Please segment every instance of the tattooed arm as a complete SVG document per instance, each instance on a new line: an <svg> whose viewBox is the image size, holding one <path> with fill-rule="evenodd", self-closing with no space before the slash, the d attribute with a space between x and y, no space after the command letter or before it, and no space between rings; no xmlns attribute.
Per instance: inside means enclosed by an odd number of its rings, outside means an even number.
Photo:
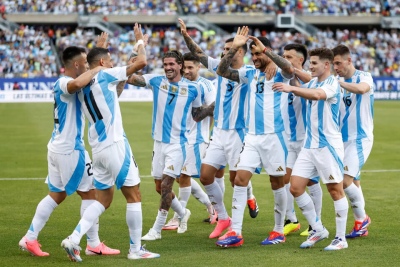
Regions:
<svg viewBox="0 0 400 267"><path fill-rule="evenodd" d="M215 106L215 101L208 106L204 106L195 108L192 108L192 116L194 120L194 121L198 122L202 120L208 116L213 116L213 114Z"/></svg>
<svg viewBox="0 0 400 267"><path fill-rule="evenodd" d="M251 48L256 48L258 51L266 54L282 71L283 76L288 78L292 78L293 77L295 72L294 68L290 62L282 57L273 52L271 48L269 47L265 47L263 43L257 38L253 36L248 37L255 42L255 46Z"/></svg>
<svg viewBox="0 0 400 267"><path fill-rule="evenodd" d="M146 87L146 82L143 76L142 75L138 75L134 74L132 75L128 78L127 83L130 84L141 87Z"/></svg>
<svg viewBox="0 0 400 267"><path fill-rule="evenodd" d="M240 82L238 69L237 70L230 68L231 63L234 56L238 50L238 49L232 46L228 53L223 57L220 63L216 72L219 76L223 77L236 82Z"/></svg>
<svg viewBox="0 0 400 267"><path fill-rule="evenodd" d="M230 67L232 61L234 56L243 45L249 40L248 33L249 30L247 26L245 26L241 28L239 27L236 35L232 43L232 45L229 51L222 59L219 65L216 74L228 79L236 82L240 82L238 70L232 69Z"/></svg>
<svg viewBox="0 0 400 267"><path fill-rule="evenodd" d="M118 97L121 95L124 89L126 82L127 81L123 81L119 82L116 89Z"/></svg>
<svg viewBox="0 0 400 267"><path fill-rule="evenodd" d="M187 32L185 23L184 22L182 19L178 19L178 21L181 27L181 33L187 46L191 53L197 56L202 64L207 68L208 68L208 57L205 53L193 40L189 35Z"/></svg>

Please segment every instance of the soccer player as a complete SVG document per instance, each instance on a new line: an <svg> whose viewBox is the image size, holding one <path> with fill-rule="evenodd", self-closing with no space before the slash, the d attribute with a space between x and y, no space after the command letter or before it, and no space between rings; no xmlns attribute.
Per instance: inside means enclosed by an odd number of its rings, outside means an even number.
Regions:
<svg viewBox="0 0 400 267"><path fill-rule="evenodd" d="M340 86L337 80L331 73L333 55L332 51L326 48L317 48L310 51L310 69L313 79L300 87L292 86L282 83L273 84L273 90L279 92L293 92L295 96L299 96L307 99L306 126L306 138L303 146L294 165L291 178L291 186L290 190L303 214L313 229L305 242L301 243L300 248L310 248L320 241L328 237L329 233L323 225L318 217L312 200L305 190L310 178L317 176L325 183L334 203L336 218L336 234L334 240L324 250L338 250L348 247L345 235L348 207L348 203L343 188L343 164L344 150L339 125Z"/></svg>
<svg viewBox="0 0 400 267"><path fill-rule="evenodd" d="M187 231L187 223L191 213L189 210L183 207L173 192L172 187L175 180L181 173L185 158L187 138L186 133L188 116L193 116L194 121L198 121L212 114L213 106L207 109L201 107L201 93L198 85L184 78L183 77L183 66L184 62L182 54L179 51L173 50L165 53L162 59L165 73L165 75L148 74L142 75L132 75L127 82L137 86L146 87L153 90L153 110L152 133L154 141L152 167L152 175L155 179L156 191L161 195L161 199L157 217L152 227L146 235L142 237L142 240L154 240L161 239L161 231L166 221L169 209L171 208L180 216L180 222L176 233L183 233Z"/></svg>
<svg viewBox="0 0 400 267"><path fill-rule="evenodd" d="M284 105L285 109L283 112L285 129L288 140L288 153L285 180L285 186L287 193L287 199L286 219L284 229L284 234L286 235L299 230L301 226L294 210L294 199L290 191L290 178L294 164L301 149L305 135L306 100L303 98L295 96L291 91L284 100L288 102ZM309 82L312 78L309 72L306 72L303 68L305 62L307 58L307 49L303 44L292 43L294 44L289 44L284 47L283 57L292 63L295 71L295 77L290 82L290 84L295 86ZM322 202L322 190L319 181L319 177L312 178L307 185L311 197L315 206L318 218L321 218ZM301 233L302 236L307 236L311 230L310 226L306 230Z"/></svg>
<svg viewBox="0 0 400 267"><path fill-rule="evenodd" d="M229 164L230 173L230 180L232 187L236 173L239 154L243 146L243 142L245 133L245 112L244 108L249 85L217 76L217 94L215 103L213 137L202 163L200 179L214 207L218 214L218 221L214 230L209 236L209 238L218 238L224 230L229 228L231 224L231 220L226 210L223 200L223 194L220 186L216 178L216 174L220 167ZM212 72L215 73L221 60L208 57L203 51L193 40L187 32L185 24L182 19L179 19L182 35L191 53L195 54L199 58L200 62ZM249 66L244 66L244 56L247 51L247 46L245 43L235 55L230 66L234 69L246 71L253 68ZM249 184L247 196L250 215L254 219L258 213L258 206L254 197L251 184ZM226 40L223 54L227 53L232 45L233 38Z"/></svg>
<svg viewBox="0 0 400 267"><path fill-rule="evenodd" d="M200 202L205 205L209 214L210 222L212 224L216 223L217 215L207 195L202 189L200 185L191 177L200 178L200 173L201 161L204 155L206 147L209 145L210 139L210 129L211 117L207 117L200 122L195 122L190 115L188 118L188 127L189 131L188 136L188 140L186 148L186 159L183 165L180 178L179 179L179 197L182 207L186 208L187 203L191 193ZM195 82L200 86L202 106L203 105L209 106L215 102L215 88L211 81L200 76L199 72L201 67L199 60L197 57L190 53L183 54L184 64L183 70L184 74L184 77L193 82ZM166 230L174 230L178 228L179 224L179 218L177 213L174 213L174 217L161 229Z"/></svg>
<svg viewBox="0 0 400 267"><path fill-rule="evenodd" d="M244 241L242 235L243 213L245 209L247 185L257 168L262 165L270 177L270 181L274 196L275 225L273 230L266 239L262 241L260 245L273 245L285 242L285 237L283 233L287 197L283 179L286 172L286 163L287 151L282 112L282 97L288 97L286 93L272 91L272 85L277 82L289 83L294 73L292 63L272 52L270 41L264 37L256 38L248 35L248 26L239 28L229 52L225 55L218 67L217 72L221 76L237 82L249 83L250 87L248 104L244 107L248 110L246 122L247 132L245 138L243 151L241 152L234 184L234 191L232 201L232 229L217 240L217 245L223 247L234 247L242 245ZM251 71L244 72L228 68L232 59L242 45L246 43L249 38L251 38L250 48L254 67ZM275 76L268 80L264 71L271 65L278 66Z"/></svg>
<svg viewBox="0 0 400 267"><path fill-rule="evenodd" d="M340 85L343 89L343 100L340 104L340 123L344 147L344 178L343 182L344 190L350 201L355 221L353 229L345 238L354 238L368 235L368 230L367 228L371 221L365 210L365 203L359 180L357 178L371 151L373 144L373 114L374 92L374 85L372 77L370 73L355 69L352 60L349 48L344 45L338 45L332 50L334 55L334 68L338 76L343 78L338 80Z"/></svg>
<svg viewBox="0 0 400 267"><path fill-rule="evenodd" d="M93 173L91 161L88 153L85 149L83 137L84 124L85 122L80 103L77 98L76 92L89 83L92 78L103 68L98 67L88 71L87 57L85 49L78 47L72 46L67 48L63 52L62 57L65 69L65 76L59 78L54 85L54 128L51 139L48 144L48 175L46 181L49 188L49 194L41 200L37 207L36 211L29 229L24 237L20 240L19 245L21 249L26 251L35 256L49 256L49 253L42 251L37 240L39 234L50 217L55 208L63 202L66 197L76 192L82 198L81 209L81 216L86 208L95 201L95 191L92 185L93 179ZM101 243L98 234L98 221L87 231L87 242L86 255L93 255L102 250L103 255L120 254L119 250L109 248L103 243Z"/></svg>
<svg viewBox="0 0 400 267"><path fill-rule="evenodd" d="M101 66L108 68L101 71L91 80L89 84L78 93L78 97L83 106L84 113L89 122L89 142L92 148L93 159L94 185L97 190L97 200L87 208L72 234L62 241L61 245L66 251L72 261L81 262L79 243L82 237L99 217L111 204L114 193L114 185L121 190L127 202L126 211L126 221L129 229L130 245L128 259L143 259L160 257L160 255L146 250L141 246L142 219L141 198L139 188L140 179L138 169L129 144L124 132L121 113L118 99L117 86L135 72L143 68L147 64L141 27L135 22L134 31L138 46L138 55L134 63L128 66L113 68L109 51L104 48L95 48L90 51L87 59L91 69Z"/></svg>

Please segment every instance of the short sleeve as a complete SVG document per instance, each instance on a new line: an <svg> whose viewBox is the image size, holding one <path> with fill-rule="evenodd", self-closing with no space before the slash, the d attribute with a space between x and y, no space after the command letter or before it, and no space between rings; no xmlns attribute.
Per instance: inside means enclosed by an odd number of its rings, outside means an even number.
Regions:
<svg viewBox="0 0 400 267"><path fill-rule="evenodd" d="M373 79L370 73L365 73L359 76L360 78L360 83L367 83L369 85L370 89L369 93L373 93L374 86Z"/></svg>
<svg viewBox="0 0 400 267"><path fill-rule="evenodd" d="M208 57L208 70L213 73L216 74L216 71L221 60L212 58L213 57Z"/></svg>
<svg viewBox="0 0 400 267"><path fill-rule="evenodd" d="M146 88L152 89L153 88L150 83L153 78L160 76L161 75L153 74L144 74L143 77L146 83Z"/></svg>
<svg viewBox="0 0 400 267"><path fill-rule="evenodd" d="M204 94L204 101L207 106L215 102L216 96L216 91L213 85L210 81L206 81L206 82L200 84L202 91Z"/></svg>
<svg viewBox="0 0 400 267"><path fill-rule="evenodd" d="M103 70L102 70L103 72L108 74L114 77L116 80L112 81L115 82L125 81L129 78L126 75L126 66L122 67L116 67Z"/></svg>
<svg viewBox="0 0 400 267"><path fill-rule="evenodd" d="M195 108L202 106L201 97L201 90L199 86L200 85L195 84L191 85L197 90L197 95L193 101L192 103L192 107Z"/></svg>
<svg viewBox="0 0 400 267"><path fill-rule="evenodd" d="M67 86L69 82L73 80L73 78L69 77L62 77L61 79L60 77L59 84L60 88L64 94L71 94L68 91Z"/></svg>
<svg viewBox="0 0 400 267"><path fill-rule="evenodd" d="M250 67L246 66L248 67L243 67L238 70L240 83L247 83L253 79L254 74L256 70L254 67Z"/></svg>

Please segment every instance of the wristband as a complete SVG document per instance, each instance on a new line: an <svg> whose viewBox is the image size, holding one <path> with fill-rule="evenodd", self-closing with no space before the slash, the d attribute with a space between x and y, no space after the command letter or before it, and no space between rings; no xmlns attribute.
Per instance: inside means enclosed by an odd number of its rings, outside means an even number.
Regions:
<svg viewBox="0 0 400 267"><path fill-rule="evenodd" d="M134 46L133 51L135 53L137 53L138 47L140 44L144 46L144 42L141 38L140 40L138 40Z"/></svg>

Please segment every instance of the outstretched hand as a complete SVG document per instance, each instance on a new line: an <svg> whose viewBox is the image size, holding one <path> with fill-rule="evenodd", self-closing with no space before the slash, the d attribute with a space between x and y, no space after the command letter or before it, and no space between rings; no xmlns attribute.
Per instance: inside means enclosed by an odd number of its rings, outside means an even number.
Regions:
<svg viewBox="0 0 400 267"><path fill-rule="evenodd" d="M180 25L181 30L181 34L183 35L187 34L187 30L186 25L182 19L180 18L179 17L178 21Z"/></svg>
<svg viewBox="0 0 400 267"><path fill-rule="evenodd" d="M110 44L108 41L108 33L104 32L102 32L100 36L97 36L96 45L96 47L104 48L107 49Z"/></svg>
<svg viewBox="0 0 400 267"><path fill-rule="evenodd" d="M136 41L143 40L144 38L143 33L141 28L141 24L135 23L134 28L134 33L136 40Z"/></svg>
<svg viewBox="0 0 400 267"><path fill-rule="evenodd" d="M249 39L248 34L249 30L248 26L243 26L242 28L240 27L238 28L237 33L233 41L232 46L233 47L238 49L239 48L245 44L248 40Z"/></svg>

